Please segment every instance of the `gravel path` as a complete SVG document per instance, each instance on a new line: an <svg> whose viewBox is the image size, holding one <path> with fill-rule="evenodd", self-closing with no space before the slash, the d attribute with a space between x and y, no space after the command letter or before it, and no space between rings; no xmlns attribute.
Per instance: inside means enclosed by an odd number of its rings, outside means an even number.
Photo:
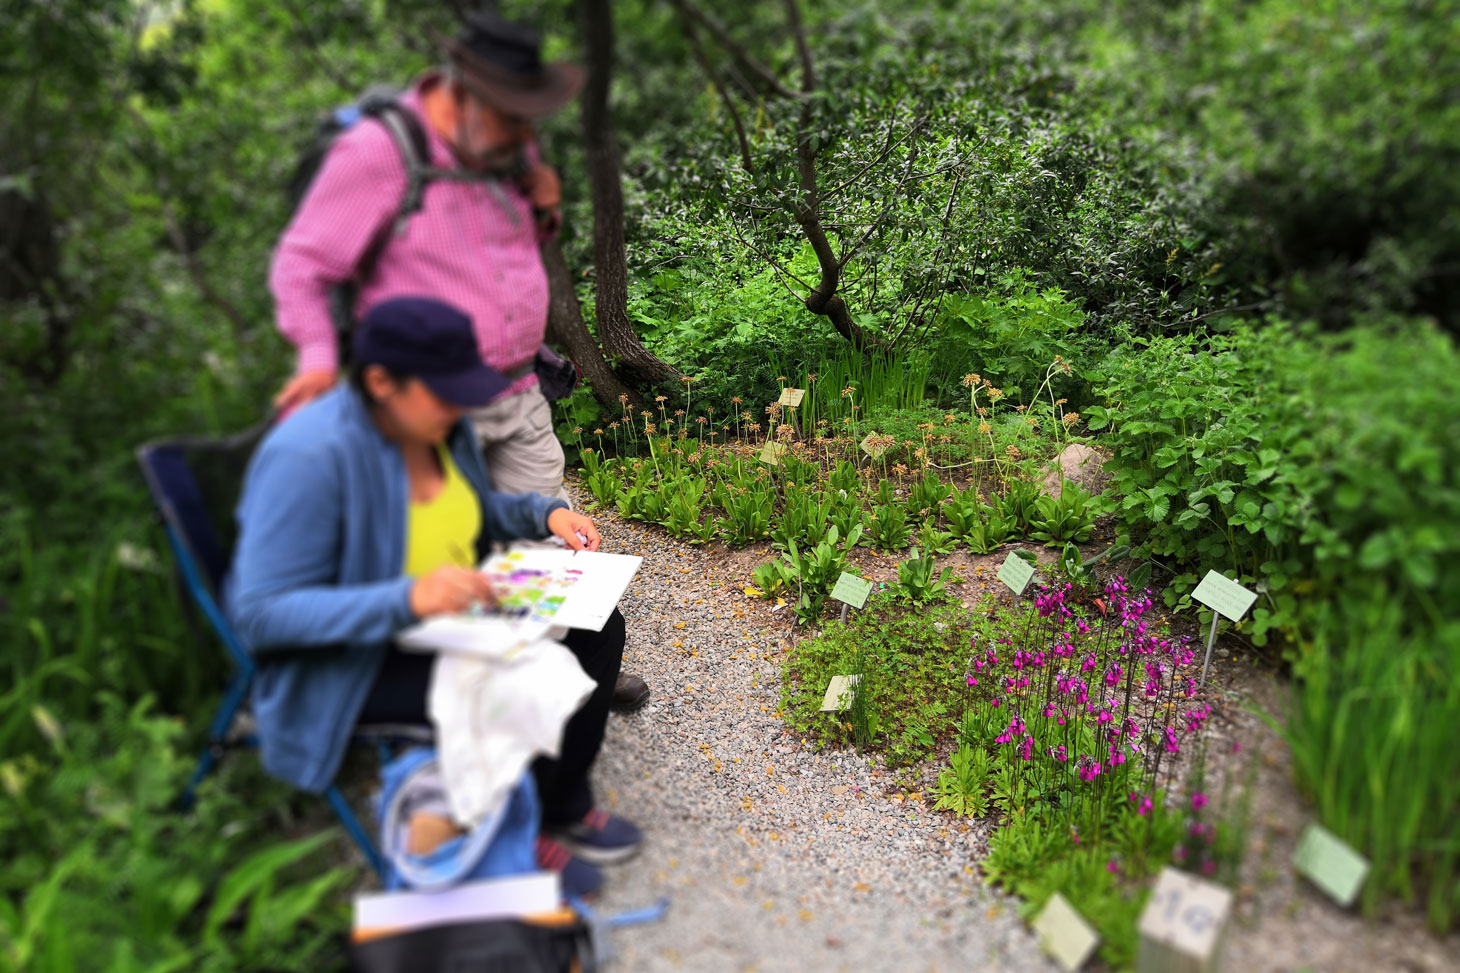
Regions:
<svg viewBox="0 0 1460 973"><path fill-rule="evenodd" d="M814 753L785 730L776 713L785 624L739 592L748 574L745 557L718 558L676 542L662 531L596 512L606 551L643 554L645 563L621 606L629 623L624 669L644 676L655 692L648 706L634 714L612 717L595 773L600 802L631 816L647 831L646 848L633 861L610 869L601 907L612 912L671 898L665 920L612 933L620 970L1053 970L1009 901L983 888L969 865L988 837L982 826L955 825L920 801L906 801L874 763L850 751Z"/></svg>

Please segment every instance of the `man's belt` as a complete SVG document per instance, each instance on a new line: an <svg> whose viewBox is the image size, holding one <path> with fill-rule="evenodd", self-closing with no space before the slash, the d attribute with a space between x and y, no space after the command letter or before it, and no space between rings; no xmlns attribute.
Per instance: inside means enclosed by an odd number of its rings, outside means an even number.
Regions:
<svg viewBox="0 0 1460 973"><path fill-rule="evenodd" d="M534 372L536 363L535 358L514 370L502 372L503 377L511 383L514 383L519 380Z"/></svg>

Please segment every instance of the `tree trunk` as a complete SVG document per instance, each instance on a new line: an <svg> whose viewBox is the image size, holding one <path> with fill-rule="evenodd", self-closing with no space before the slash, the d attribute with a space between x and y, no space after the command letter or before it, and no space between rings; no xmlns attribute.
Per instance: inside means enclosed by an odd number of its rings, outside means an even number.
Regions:
<svg viewBox="0 0 1460 973"><path fill-rule="evenodd" d="M587 65L587 77L581 103L583 138L590 179L594 223L595 303L597 328L605 353L619 359L619 368L632 379L648 384L679 380L679 372L645 349L627 316L627 285L620 149L613 129L608 97L613 67L614 36L610 0L579 0L579 13Z"/></svg>
<svg viewBox="0 0 1460 973"><path fill-rule="evenodd" d="M571 273L566 264L560 245L554 240L543 245L541 253L550 288L550 298L547 334L549 340L561 346L581 371L598 401L605 406L610 415L618 415L622 406L620 396L627 395L636 412L644 407L643 400L614 373L584 322Z"/></svg>

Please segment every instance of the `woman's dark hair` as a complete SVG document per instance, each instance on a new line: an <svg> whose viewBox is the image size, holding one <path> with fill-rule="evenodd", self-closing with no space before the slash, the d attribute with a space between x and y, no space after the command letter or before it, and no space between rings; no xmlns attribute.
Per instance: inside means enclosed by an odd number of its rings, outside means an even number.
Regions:
<svg viewBox="0 0 1460 973"><path fill-rule="evenodd" d="M349 367L349 381L351 386L368 406L374 406L376 402L371 395L366 385L364 378L365 369L371 366L354 360ZM402 377L396 375L383 366L377 366L385 370L388 377L394 382L398 384L403 381Z"/></svg>

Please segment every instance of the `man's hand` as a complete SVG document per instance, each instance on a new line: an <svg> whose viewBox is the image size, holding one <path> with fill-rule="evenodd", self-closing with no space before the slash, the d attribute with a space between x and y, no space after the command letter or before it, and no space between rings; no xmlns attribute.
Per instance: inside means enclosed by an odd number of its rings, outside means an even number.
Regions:
<svg viewBox="0 0 1460 973"><path fill-rule="evenodd" d="M283 413L303 405L330 390L335 384L337 377L337 371L332 369L322 369L302 372L292 378L276 396L273 403L277 411Z"/></svg>
<svg viewBox="0 0 1460 973"><path fill-rule="evenodd" d="M598 551L600 544L600 536L591 518L567 508L556 508L548 516L547 525L552 534L563 539L572 550Z"/></svg>
<svg viewBox="0 0 1460 973"><path fill-rule="evenodd" d="M539 161L522 177L522 187L527 194L535 210L546 211L556 211L561 203L561 184L557 172L551 166Z"/></svg>
<svg viewBox="0 0 1460 973"><path fill-rule="evenodd" d="M417 579L410 591L410 607L416 617L423 618L441 614L458 614L466 612L474 603L493 604L493 592L489 581L485 575L473 569L456 566L445 566Z"/></svg>

